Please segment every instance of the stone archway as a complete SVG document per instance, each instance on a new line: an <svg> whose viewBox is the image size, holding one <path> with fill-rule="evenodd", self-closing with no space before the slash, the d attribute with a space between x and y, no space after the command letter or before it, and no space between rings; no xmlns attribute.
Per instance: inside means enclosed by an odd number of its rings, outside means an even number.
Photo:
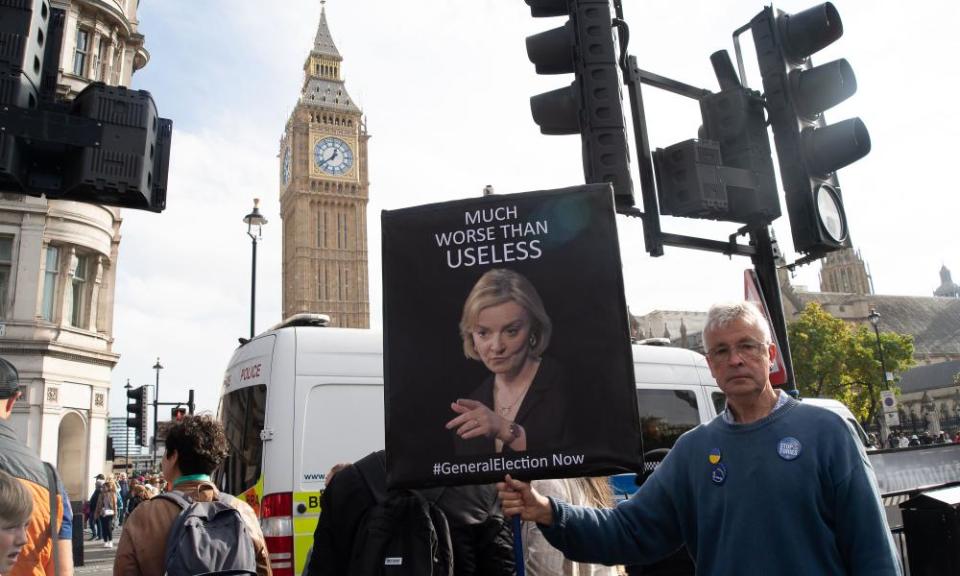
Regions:
<svg viewBox="0 0 960 576"><path fill-rule="evenodd" d="M68 412L61 420L59 428L59 434L57 468L71 501L83 500L87 497L85 493L87 484L86 478L87 454L87 428L86 423L82 416L75 412Z"/></svg>

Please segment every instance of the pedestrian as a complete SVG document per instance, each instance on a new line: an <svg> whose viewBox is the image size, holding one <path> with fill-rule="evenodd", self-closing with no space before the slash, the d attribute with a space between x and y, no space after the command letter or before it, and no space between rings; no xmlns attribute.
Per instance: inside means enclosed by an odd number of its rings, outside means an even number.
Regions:
<svg viewBox="0 0 960 576"><path fill-rule="evenodd" d="M98 520L100 527L100 532L105 548L113 548L113 526L119 506L119 501L117 487L115 481L112 476L103 483L94 513L94 517Z"/></svg>
<svg viewBox="0 0 960 576"><path fill-rule="evenodd" d="M912 434L909 440L908 447L912 447L919 446L921 445L921 441L918 435L914 434L913 436Z"/></svg>
<svg viewBox="0 0 960 576"><path fill-rule="evenodd" d="M356 552L354 545L364 527L364 518L377 502L376 493L386 494L385 452L381 449L352 464L338 464L332 469L321 497L321 512L315 532L313 547L303 576L338 576L358 573ZM498 506L496 490L493 485L476 485L417 490L418 494L435 504L444 514L448 522L455 576L512 576L514 572L513 552L510 527L504 520ZM437 540L444 539L445 534L437 534Z"/></svg>
<svg viewBox="0 0 960 576"><path fill-rule="evenodd" d="M888 448L893 449L899 447L900 435L898 431L893 431L888 438Z"/></svg>
<svg viewBox="0 0 960 576"><path fill-rule="evenodd" d="M0 469L0 575L9 574L19 555L27 543L27 529L33 506L32 500L24 485L18 480Z"/></svg>
<svg viewBox="0 0 960 576"><path fill-rule="evenodd" d="M88 518L88 522L92 533L91 540L101 540L101 527L96 512L102 487L106 477L102 474L95 475L95 488L88 501L88 507L89 513Z"/></svg>
<svg viewBox="0 0 960 576"><path fill-rule="evenodd" d="M66 520L73 517L69 509L69 499L64 497L66 492L54 467L39 459L34 450L21 442L15 430L7 424L13 412L14 406L20 395L20 381L17 369L6 359L0 357L0 469L17 479L26 489L32 500L32 509L26 532L26 544L21 548L16 560L4 576L41 576L54 574L54 556L56 560L56 574L61 575L73 575L72 543L68 535L72 535L72 523ZM57 524L56 531L51 524L53 518ZM51 515L51 501L55 507ZM51 499L51 491L56 491Z"/></svg>
<svg viewBox="0 0 960 576"><path fill-rule="evenodd" d="M128 514L130 492L130 488L126 473L122 472L118 474L117 480L119 504L118 518L117 519L118 525L122 525L126 515Z"/></svg>
<svg viewBox="0 0 960 576"><path fill-rule="evenodd" d="M575 562L567 558L544 538L534 522L524 522L522 529L523 548L526 573L530 576L618 576L617 567ZM611 490L606 476L598 478L576 478L549 480L536 480L532 482L533 488L542 495L559 499L571 504L599 508L612 508L614 504Z"/></svg>
<svg viewBox="0 0 960 576"><path fill-rule="evenodd" d="M135 484L131 490L127 508L127 516L129 517L141 502L150 498L149 493L143 485Z"/></svg>
<svg viewBox="0 0 960 576"><path fill-rule="evenodd" d="M210 476L228 454L227 441L222 425L209 415L187 415L167 431L165 451L161 461L162 471L172 490L190 502L210 502L218 500L238 510L242 519L246 534L250 535L255 554L257 576L272 575L264 538L257 516L249 505L239 499L220 494ZM166 573L165 558L169 535L182 509L165 495L141 501L129 515L122 531L114 566L114 576L162 576Z"/></svg>
<svg viewBox="0 0 960 576"><path fill-rule="evenodd" d="M504 514L537 522L546 539L574 561L609 564L648 564L686 545L696 564L698 574L776 574L780 576L819 574L901 575L901 570L874 477L862 445L841 417L831 412L798 401L772 387L768 373L777 351L771 341L768 321L753 304L745 302L711 307L703 333L709 369L726 397L726 409L711 421L682 435L659 466L631 499L610 510L574 506L539 494L528 484L509 477L499 485Z"/></svg>
<svg viewBox="0 0 960 576"><path fill-rule="evenodd" d="M906 448L910 446L911 438L908 437L906 433L905 433L901 435L900 439L900 443L899 447L902 448ZM913 435L913 438L916 438L916 435Z"/></svg>

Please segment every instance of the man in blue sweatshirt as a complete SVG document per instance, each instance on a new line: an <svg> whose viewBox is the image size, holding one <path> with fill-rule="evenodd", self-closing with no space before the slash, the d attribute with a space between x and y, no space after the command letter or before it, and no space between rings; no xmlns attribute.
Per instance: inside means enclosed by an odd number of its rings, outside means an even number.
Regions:
<svg viewBox="0 0 960 576"><path fill-rule="evenodd" d="M780 576L837 575L901 575L901 570L879 496L874 474L861 444L843 418L821 408L803 404L771 386L768 372L775 353L766 319L753 304L745 302L711 307L703 335L710 370L727 399L726 410L710 422L685 433L633 498L614 509L583 508L541 496L526 483L510 478L498 485L504 513L537 522L546 539L573 561L612 564L644 564L656 561L685 544L696 562L698 575L776 574Z"/></svg>

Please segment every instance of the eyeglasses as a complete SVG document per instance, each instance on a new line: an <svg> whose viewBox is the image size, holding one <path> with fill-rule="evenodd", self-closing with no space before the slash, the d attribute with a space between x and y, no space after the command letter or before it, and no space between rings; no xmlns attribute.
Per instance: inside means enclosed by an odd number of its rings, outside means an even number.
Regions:
<svg viewBox="0 0 960 576"><path fill-rule="evenodd" d="M766 345L760 342L753 340L746 340L736 344L732 348L724 345L719 346L708 351L707 354L712 361L719 362L725 362L729 360L733 350L741 358L755 360L763 356L766 350Z"/></svg>

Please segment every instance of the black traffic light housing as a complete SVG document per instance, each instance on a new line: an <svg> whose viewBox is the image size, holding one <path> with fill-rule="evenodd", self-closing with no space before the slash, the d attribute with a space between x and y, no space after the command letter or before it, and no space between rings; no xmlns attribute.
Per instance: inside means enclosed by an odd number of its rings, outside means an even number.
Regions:
<svg viewBox="0 0 960 576"><path fill-rule="evenodd" d="M0 7L0 32L3 48L0 55L0 191L161 212L165 208L172 126L172 121L160 117L149 92L107 85L97 82L90 84L71 102L60 101L56 93L58 69L65 15L62 9L49 7L49 0L5 0Z"/></svg>
<svg viewBox="0 0 960 576"><path fill-rule="evenodd" d="M569 86L531 97L530 101L532 116L543 134L560 135L580 133L585 183L612 183L617 207L632 207L634 201L616 50L612 29L613 23L609 0L526 0L534 17L570 16L565 25L527 38L526 43L528 55L538 74L575 73L574 82Z"/></svg>
<svg viewBox="0 0 960 576"><path fill-rule="evenodd" d="M870 137L864 124L858 117L827 126L822 113L852 95L856 90L856 79L848 62L842 59L814 67L809 57L838 39L843 33L842 23L835 7L829 2L792 15L768 7L754 17L750 24L764 86L764 96L774 136L795 249L806 254L806 259L816 259L832 251L852 246L836 171L865 156L870 150Z"/></svg>
<svg viewBox="0 0 960 576"><path fill-rule="evenodd" d="M147 393L148 389L146 385L126 391L128 402L126 410L128 414L127 421L127 427L134 428L135 438L135 443L146 448L149 436L148 429L148 408Z"/></svg>
<svg viewBox="0 0 960 576"><path fill-rule="evenodd" d="M779 200L767 132L763 100L757 92L744 88L737 76L726 50L713 53L711 58L721 89L719 93L706 93L699 97L703 123L698 140L687 140L657 151L653 154L661 214L667 215L738 222L750 225L767 225L781 215Z"/></svg>

